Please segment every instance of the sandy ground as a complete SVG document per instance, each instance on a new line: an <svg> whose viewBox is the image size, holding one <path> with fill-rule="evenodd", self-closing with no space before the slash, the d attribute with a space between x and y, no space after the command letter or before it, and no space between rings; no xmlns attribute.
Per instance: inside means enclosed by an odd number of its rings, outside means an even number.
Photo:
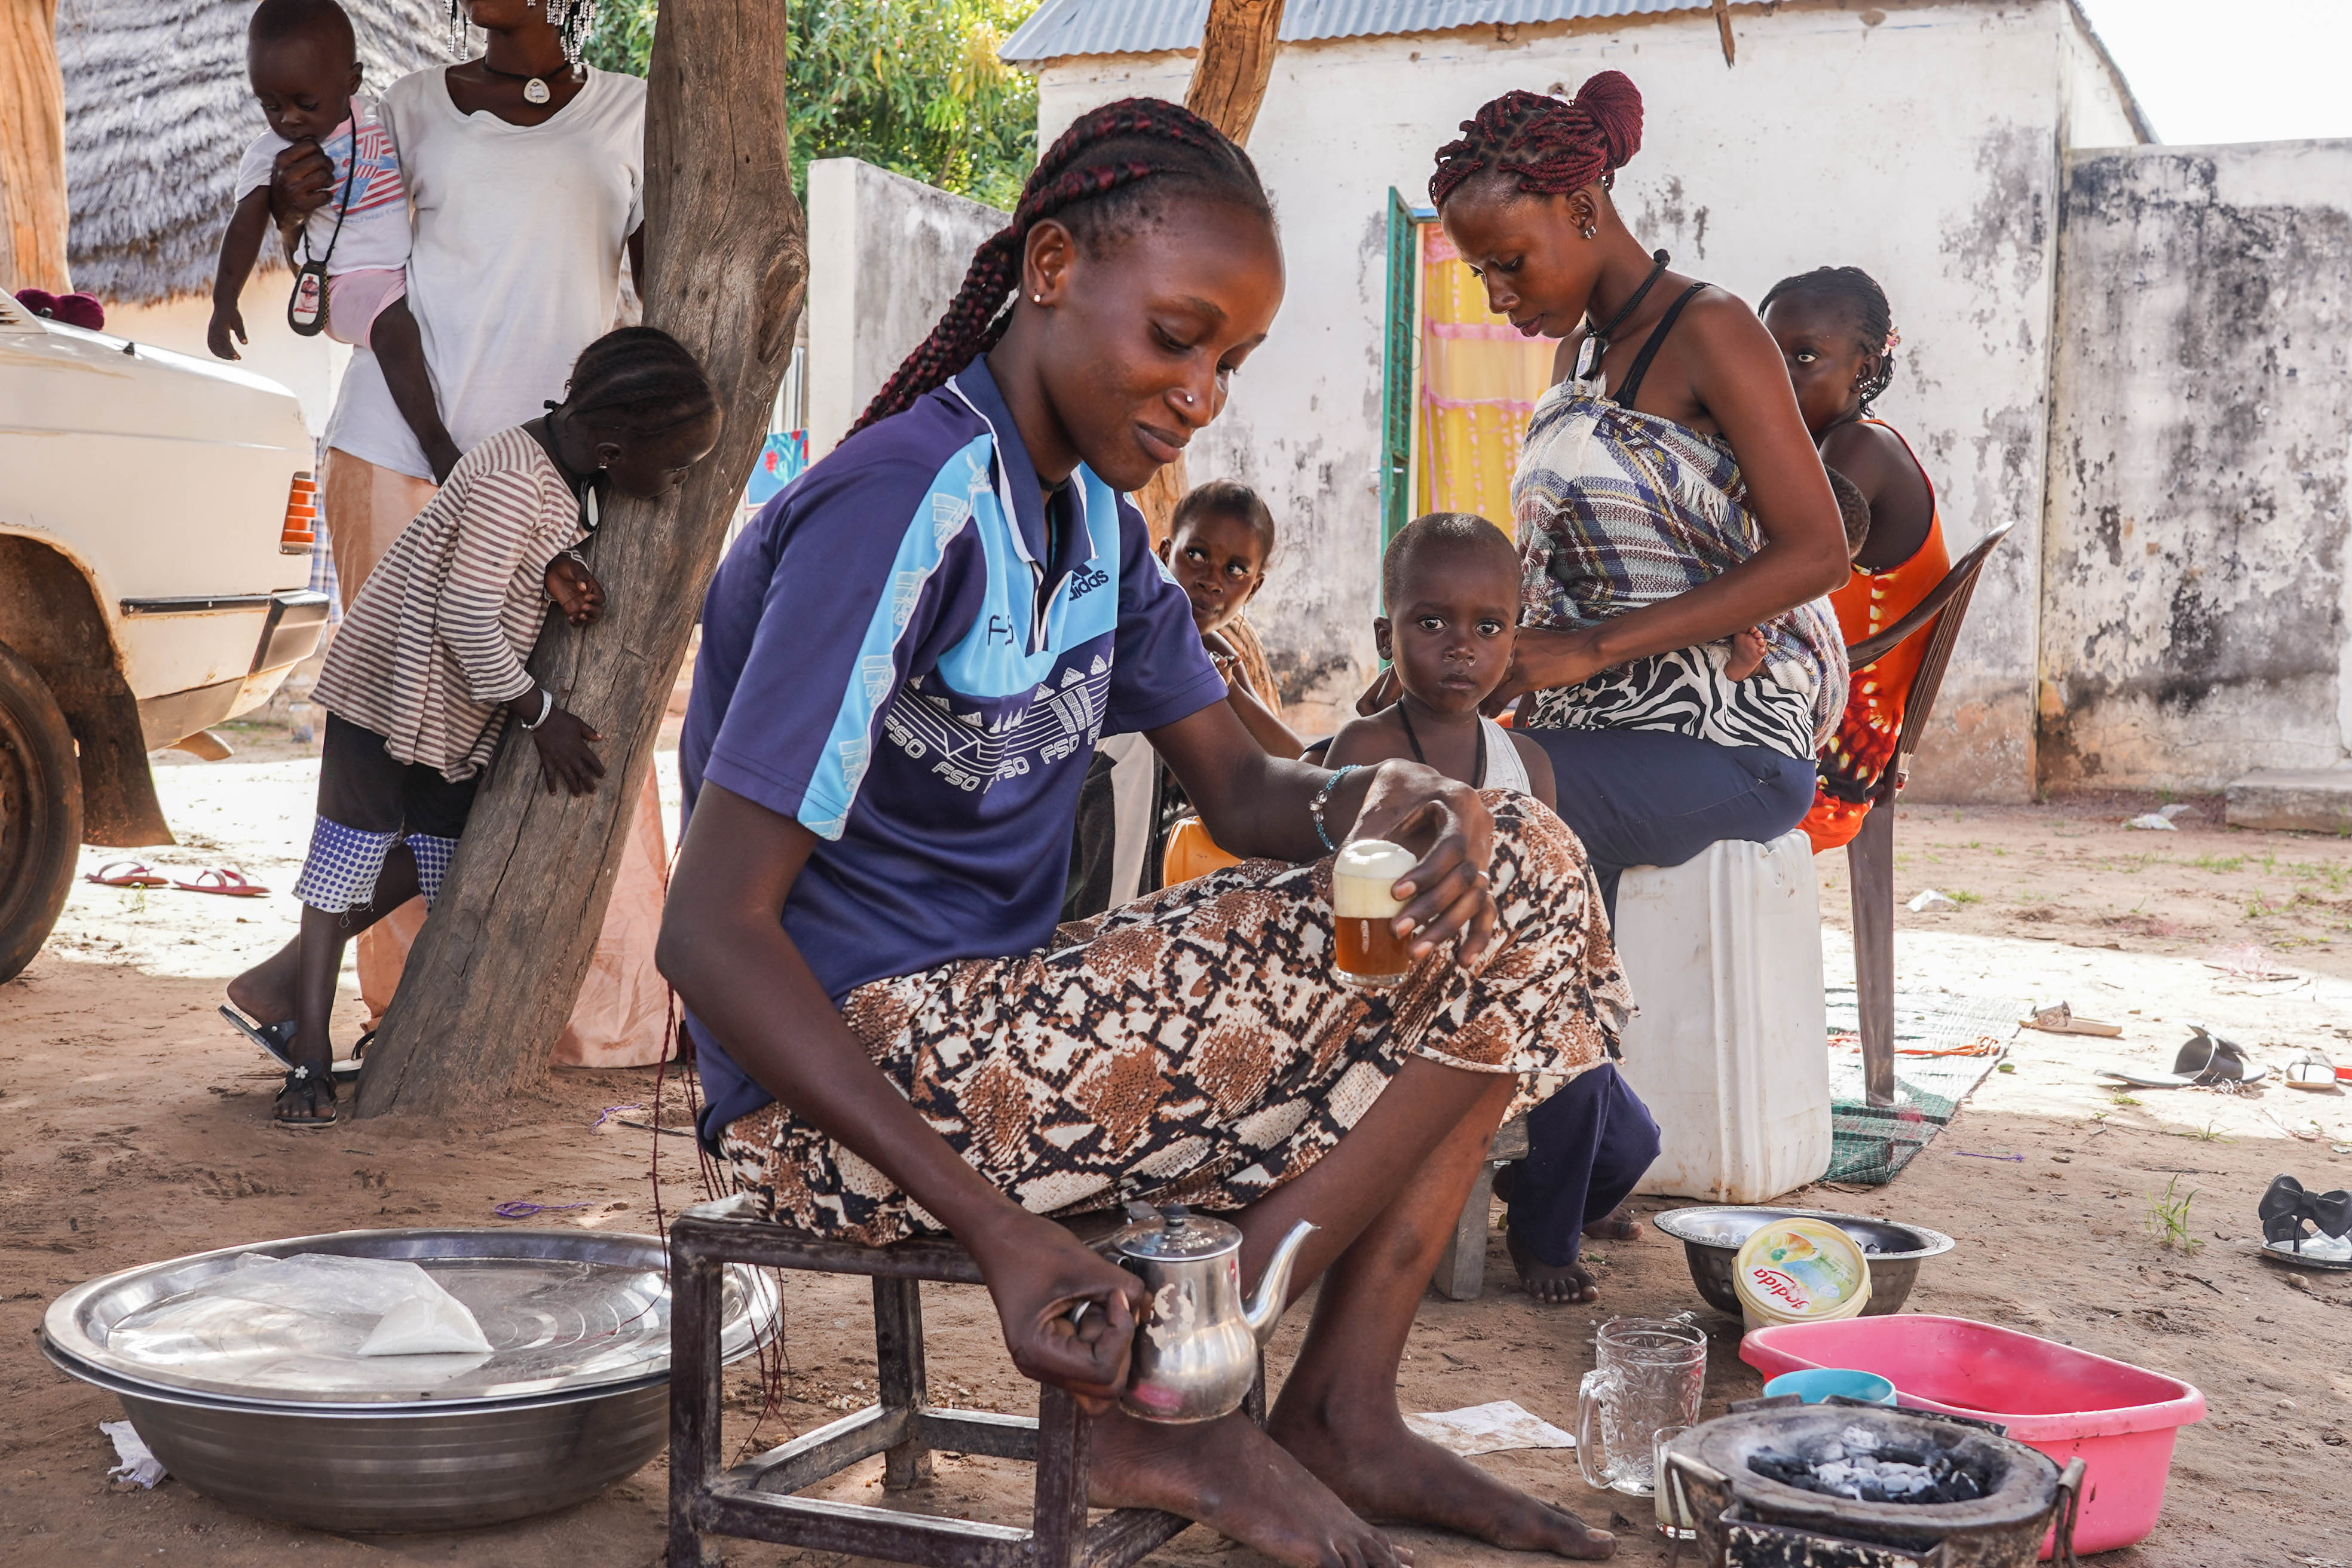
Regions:
<svg viewBox="0 0 2352 1568"><path fill-rule="evenodd" d="M2014 809L1907 808L1898 834L1902 889L1969 896L1948 914L1900 916L1901 984L2072 1005L2126 1026L2116 1042L2027 1034L1946 1135L1886 1190L1807 1189L1790 1201L1915 1220L1955 1234L1960 1248L1926 1272L1911 1308L1982 1317L2186 1377L2205 1389L2211 1413L2180 1436L2163 1524L2147 1543L2101 1560L2138 1568L2336 1563L2350 1558L2341 1511L2352 1489L2352 1278L2284 1275L2247 1254L2255 1199L2272 1174L2291 1170L2316 1191L2352 1182L2351 1099L2336 1094L2109 1093L2089 1076L2101 1060L2164 1065L2195 1018L2278 1062L2305 1046L2352 1053L2352 844L2221 829L2216 802L2174 834L2126 832L2119 820L2156 800L2114 798ZM554 1516L488 1531L375 1540L290 1530L232 1513L170 1479L150 1493L110 1482L99 1422L120 1415L111 1398L53 1371L33 1344L43 1306L68 1285L110 1270L217 1245L350 1226L501 1224L490 1208L509 1198L589 1205L528 1221L651 1231L656 1142L666 1208L697 1196L686 1142L594 1121L606 1106L654 1104L652 1071L561 1072L536 1097L463 1123L373 1121L301 1136L265 1127L272 1075L213 1014L223 979L290 934L295 906L284 892L249 901L79 885L50 948L0 999L0 1564L487 1563L525 1568L643 1568L657 1556L667 1475L659 1461L597 1500ZM1676 1247L1656 1237L1594 1248L1606 1295L1596 1308L1540 1309L1515 1290L1496 1237L1482 1300L1427 1300L1401 1378L1407 1408L1444 1409L1507 1397L1565 1426L1603 1316L1697 1310L1714 1332L1709 1408L1758 1391L1732 1326L1697 1302ZM284 890L307 827L314 764L282 735L254 729L227 763L161 765L158 783L183 844L148 858L184 873L225 860ZM870 1318L851 1282L789 1279L787 1399L758 1426L764 1444L864 1402L872 1379ZM933 1289L929 1299L934 1394L956 1403L1018 1411L1028 1405L978 1291ZM1532 1450L1479 1462L1624 1534L1620 1561L1664 1563L1644 1504L1587 1491L1568 1452ZM943 1457L931 1487L889 1502L1023 1522L1028 1496L1019 1467ZM1843 865L1821 861L1830 973L1847 970ZM1500 1565L1527 1558L1406 1531L1423 1564ZM1263 1560L1194 1529L1151 1561L1250 1564ZM2186 1252L2168 1248L2147 1228L2154 1199L2191 1191ZM730 1438L750 1438L762 1401L748 1364L730 1375ZM880 1503L878 1458L833 1484L836 1494ZM819 1558L739 1542L727 1554L740 1568ZM1307 1314L1294 1311L1275 1342L1276 1373L1295 1352Z"/></svg>

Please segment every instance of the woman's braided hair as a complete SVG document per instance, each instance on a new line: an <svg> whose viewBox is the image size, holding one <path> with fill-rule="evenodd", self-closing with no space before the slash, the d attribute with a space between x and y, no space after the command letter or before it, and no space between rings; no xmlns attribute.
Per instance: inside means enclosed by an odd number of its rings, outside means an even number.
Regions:
<svg viewBox="0 0 2352 1568"><path fill-rule="evenodd" d="M598 429L637 438L651 437L715 413L719 408L713 388L694 355L667 332L648 325L614 330L589 344L576 359L562 405L572 417Z"/></svg>
<svg viewBox="0 0 2352 1568"><path fill-rule="evenodd" d="M1571 100L1515 89L1482 106L1473 119L1461 122L1462 138L1441 147L1428 187L1433 206L1441 206L1464 182L1488 172L1510 179L1517 191L1536 195L1563 195L1581 189L1626 163L1641 147L1643 104L1639 90L1623 73L1608 69L1587 79Z"/></svg>
<svg viewBox="0 0 2352 1568"><path fill-rule="evenodd" d="M1760 317L1780 298L1794 296L1842 303L1850 312L1865 355L1876 356L1876 368L1860 386L1860 407L1865 414L1891 383L1895 362L1892 351L1901 342L1893 326L1890 305L1878 283L1862 268L1852 267L1823 267L1780 280L1765 295L1757 311Z"/></svg>
<svg viewBox="0 0 2352 1568"><path fill-rule="evenodd" d="M1272 210L1254 164L1242 149L1202 118L1167 100L1134 98L1109 104L1082 116L1051 146L1025 184L1011 221L977 249L961 289L934 329L886 383L853 428L854 432L906 409L996 344L1012 321L1007 299L1017 291L1028 237L1034 224L1049 218L1065 224L1090 251L1117 231L1139 224L1154 203L1182 189L1238 205L1272 220Z"/></svg>

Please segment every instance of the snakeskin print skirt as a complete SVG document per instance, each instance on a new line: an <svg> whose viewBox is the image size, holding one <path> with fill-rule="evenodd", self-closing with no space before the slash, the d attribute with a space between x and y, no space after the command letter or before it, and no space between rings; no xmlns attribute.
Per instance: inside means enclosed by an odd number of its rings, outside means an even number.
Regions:
<svg viewBox="0 0 2352 1568"><path fill-rule="evenodd" d="M861 987L847 997L843 1016L878 1066L962 1158L1033 1213L1076 1213L1139 1200L1229 1210L1244 1206L1302 1173L1337 1144L1413 1054L1459 1068L1520 1076L1517 1113L1603 1059L1632 1006L1593 877L1573 832L1528 796L1486 792L1496 827L1489 879L1500 916L1496 939L1477 970L1463 970L1443 948L1386 992L1352 991L1331 980L1330 863L1244 862L1060 929L1052 948L1003 958L960 961ZM874 1246L941 1227L868 1163L778 1104L731 1122L722 1146L732 1184L780 1223L838 1239Z"/></svg>

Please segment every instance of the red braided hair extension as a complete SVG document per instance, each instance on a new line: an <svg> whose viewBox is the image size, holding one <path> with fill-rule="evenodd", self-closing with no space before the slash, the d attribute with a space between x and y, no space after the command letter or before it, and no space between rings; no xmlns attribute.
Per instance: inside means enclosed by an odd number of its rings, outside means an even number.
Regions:
<svg viewBox="0 0 2352 1568"><path fill-rule="evenodd" d="M1017 288L1027 237L1034 223L1060 218L1088 239L1114 215L1108 198L1120 192L1139 198L1139 186L1152 180L1192 186L1271 216L1271 208L1248 155L1209 122L1177 104L1160 99L1136 98L1113 102L1082 116L1051 146L1025 184L1010 224L978 247L959 291L936 326L879 391L850 433L907 409L1000 341L1013 314L1004 306Z"/></svg>
<svg viewBox="0 0 2352 1568"><path fill-rule="evenodd" d="M1520 193L1564 195L1582 188L1627 163L1641 145L1643 109L1640 91L1624 74L1610 69L1589 78L1570 101L1516 89L1482 106L1474 118L1460 124L1465 136L1440 148L1429 187L1433 204L1439 206L1467 179L1487 171L1508 176Z"/></svg>

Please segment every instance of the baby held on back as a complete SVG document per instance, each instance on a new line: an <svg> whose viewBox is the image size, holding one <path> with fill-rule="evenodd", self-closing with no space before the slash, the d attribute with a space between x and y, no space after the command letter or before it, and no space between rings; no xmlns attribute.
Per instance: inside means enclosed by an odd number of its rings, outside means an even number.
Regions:
<svg viewBox="0 0 2352 1568"><path fill-rule="evenodd" d="M1859 556L1867 542L1872 523L1871 503L1855 484L1834 468L1824 469L1840 509L1850 556ZM1767 654L1767 644L1760 629L1752 627L1732 636L1724 670L1728 679L1744 680L1760 670Z"/></svg>
<svg viewBox="0 0 2352 1568"><path fill-rule="evenodd" d="M1381 563L1384 615L1373 623L1378 651L1391 663L1401 690L1396 703L1344 726L1332 740L1326 764L1334 767L1398 759L1416 760L1473 787L1516 789L1551 807L1556 804L1552 765L1540 745L1481 716L1480 705L1509 672L1518 615L1520 574L1517 552L1510 539L1491 521L1465 512L1437 512L1417 519L1393 538Z"/></svg>

